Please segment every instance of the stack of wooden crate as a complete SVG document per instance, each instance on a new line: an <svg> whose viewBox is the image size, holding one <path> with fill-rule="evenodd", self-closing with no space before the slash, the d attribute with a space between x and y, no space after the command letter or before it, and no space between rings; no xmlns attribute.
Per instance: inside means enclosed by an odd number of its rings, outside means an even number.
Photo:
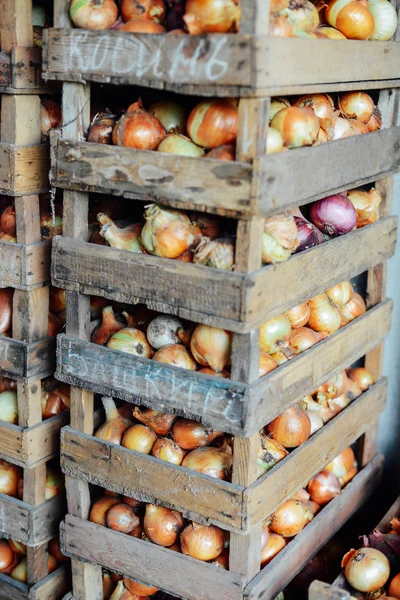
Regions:
<svg viewBox="0 0 400 600"><path fill-rule="evenodd" d="M49 145L41 143L40 108L40 93L45 91L41 75L41 50L33 45L32 0L1 0L0 5L1 63L0 72L1 113L0 162L0 194L10 197L15 206L17 243L0 241L0 280L2 288L10 287L14 289L13 300L12 337L0 336L0 375L17 380L18 408L18 426L0 422L0 457L23 468L23 501L0 493L0 534L27 545L27 586L0 573L0 598L36 599L55 598L67 590L65 568L60 568L48 576L47 553L47 542L58 534L59 523L65 512L65 498L58 496L45 502L46 463L59 453L59 434L61 427L68 422L65 413L42 422L41 380L53 374L55 362L55 339L48 337L50 262L50 243L41 241L39 194L48 191Z"/></svg>
<svg viewBox="0 0 400 600"><path fill-rule="evenodd" d="M393 87L400 83L400 43L268 38L269 5L265 0L243 0L240 34L191 36L145 35L111 31L97 32L74 29L70 21L68 0L55 0L55 28L47 32L44 61L45 79L63 81L63 133L52 140L52 184L64 189L64 235L53 244L52 282L67 291L67 334L59 336L57 378L71 384L71 427L62 431L61 459L67 485L68 513L62 531L65 552L73 558L73 593L77 600L101 600L101 567L158 587L176 596L197 600L257 598L271 600L364 501L378 482L382 459L376 455L377 422L385 404L386 382L382 377L383 342L390 328L392 303L385 296L386 260L394 253L397 220L391 216L392 176L400 167L400 128L395 126L399 101ZM236 162L206 160L85 142L90 110L90 82L146 86L200 96L239 97L239 127ZM118 195L133 201L153 200L169 206L223 215L237 220L235 271L231 273L87 243L89 192ZM231 380L215 378L130 356L90 342L90 294L131 304L142 301L155 310L233 331ZM232 482L223 482L93 438L94 392L161 410L185 415L235 435ZM383 121L382 131L273 155L265 155L270 98L274 95L353 90L378 89ZM194 521L216 524L230 532L229 571L88 522L91 482L124 495L175 508ZM337 192L372 182L385 198L380 222L292 257L287 263L261 267L261 244L265 217ZM259 325L335 284L368 271L366 314L265 377L259 379ZM362 357L378 383L261 479L257 477L258 430L332 376ZM265 569L259 570L262 521L350 444L358 440L361 473Z"/></svg>

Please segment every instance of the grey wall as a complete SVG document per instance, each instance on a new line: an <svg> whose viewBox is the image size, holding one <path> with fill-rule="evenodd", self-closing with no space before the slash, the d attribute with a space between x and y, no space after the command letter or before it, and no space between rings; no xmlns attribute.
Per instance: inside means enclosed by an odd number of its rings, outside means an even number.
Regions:
<svg viewBox="0 0 400 600"><path fill-rule="evenodd" d="M394 299L394 309L392 327L390 334L386 342L385 349L384 374L389 377L389 388L387 408L383 414L380 422L379 443L380 451L386 455L386 479L391 487L400 492L400 467L399 463L400 453L400 445L399 441L400 431L400 276L400 242L398 242L395 256L389 261L388 272L388 280L387 297ZM393 214L400 215L400 175L395 178L395 190L393 202Z"/></svg>

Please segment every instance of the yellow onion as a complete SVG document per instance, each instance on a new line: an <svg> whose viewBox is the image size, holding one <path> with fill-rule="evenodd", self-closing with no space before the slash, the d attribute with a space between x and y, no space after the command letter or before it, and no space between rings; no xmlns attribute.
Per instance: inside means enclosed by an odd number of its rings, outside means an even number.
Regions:
<svg viewBox="0 0 400 600"><path fill-rule="evenodd" d="M369 9L369 3L364 0L330 0L325 13L325 17L330 25L344 34L346 38L363 40L369 38L372 34L374 27L374 19L372 14Z"/></svg>
<svg viewBox="0 0 400 600"><path fill-rule="evenodd" d="M292 331L289 319L285 315L281 315L264 323L260 327L260 347L262 351L271 354L275 352L282 347L288 344Z"/></svg>
<svg viewBox="0 0 400 600"><path fill-rule="evenodd" d="M199 560L208 561L216 558L223 552L225 541L225 534L219 527L202 525L197 523L192 522L183 530L180 536L182 553L190 556Z"/></svg>
<svg viewBox="0 0 400 600"><path fill-rule="evenodd" d="M332 119L323 124L324 129L327 135L328 141L333 141L353 136L354 132L348 120L344 118L334 115Z"/></svg>
<svg viewBox="0 0 400 600"><path fill-rule="evenodd" d="M351 586L358 591L366 593L378 591L386 584L390 576L390 565L387 558L383 553L376 549L367 547L368 548L362 548L356 551L353 549L344 556L342 561L342 565L346 579Z"/></svg>
<svg viewBox="0 0 400 600"><path fill-rule="evenodd" d="M193 243L195 239L192 226L189 218L184 212L169 209L155 204L152 204L146 207L145 216L146 221L141 233L141 242L146 251L151 254L167 258L176 258L186 251Z"/></svg>
<svg viewBox="0 0 400 600"><path fill-rule="evenodd" d="M336 307L340 308L344 306L352 297L354 292L351 282L347 280L329 289L325 292L329 299L333 302Z"/></svg>
<svg viewBox="0 0 400 600"><path fill-rule="evenodd" d="M266 426L266 430L273 440L277 442L286 448L294 448L299 446L305 442L310 437L311 431L311 424L307 412L298 406L293 406L285 411Z"/></svg>
<svg viewBox="0 0 400 600"><path fill-rule="evenodd" d="M315 34L319 37L325 36L330 39L347 39L346 36L336 29L332 27L324 26L320 26L315 30Z"/></svg>
<svg viewBox="0 0 400 600"><path fill-rule="evenodd" d="M134 417L152 429L158 435L164 436L169 434L172 428L173 424L177 419L176 415L167 414L147 408L141 407L134 407L132 412Z"/></svg>
<svg viewBox="0 0 400 600"><path fill-rule="evenodd" d="M351 447L348 447L339 455L332 460L325 468L325 470L332 472L339 480L344 477L352 469L357 466L357 464L354 453Z"/></svg>
<svg viewBox="0 0 400 600"><path fill-rule="evenodd" d="M366 312L366 305L363 299L360 294L355 292L349 302L345 306L340 309L341 314L343 315L347 322L349 322L360 316Z"/></svg>
<svg viewBox="0 0 400 600"><path fill-rule="evenodd" d="M280 152L284 149L283 146L283 139L281 133L275 129L269 126L267 135L266 152L267 154L271 154Z"/></svg>
<svg viewBox="0 0 400 600"><path fill-rule="evenodd" d="M259 377L263 377L265 375L278 367L278 365L271 355L266 353L267 352L260 351Z"/></svg>
<svg viewBox="0 0 400 600"><path fill-rule="evenodd" d="M223 480L230 480L233 459L232 458L232 452L230 447L228 446L222 448L214 447L205 447L197 448L188 453L183 460L182 465L184 467L201 473L205 475Z"/></svg>
<svg viewBox="0 0 400 600"><path fill-rule="evenodd" d="M193 258L193 263L200 264L210 267L222 270L231 271L234 265L234 253L235 249L233 240L226 238L212 240L203 236L194 251Z"/></svg>
<svg viewBox="0 0 400 600"><path fill-rule="evenodd" d="M368 123L373 115L375 107L373 100L367 93L360 91L352 91L340 95L338 101L340 110L345 117L349 119L356 119L362 123Z"/></svg>
<svg viewBox="0 0 400 600"><path fill-rule="evenodd" d="M349 124L354 133L354 135L361 135L369 133L369 131L367 125L361 122L356 119L349 119Z"/></svg>
<svg viewBox="0 0 400 600"><path fill-rule="evenodd" d="M144 109L140 99L135 103L130 105L125 113L118 121L113 129L112 140L115 145L128 147L143 150L156 150L161 142L166 136L165 129L159 120Z"/></svg>
<svg viewBox="0 0 400 600"><path fill-rule="evenodd" d="M45 495L45 500L48 500L54 497L64 491L65 487L64 479L63 475L59 472L47 467L46 472Z"/></svg>
<svg viewBox="0 0 400 600"><path fill-rule="evenodd" d="M229 31L235 31L238 25L240 18L240 8L234 0L221 0L217 2L214 0L186 0L185 5L185 13L183 17L185 23L188 30L191 35L197 35L205 33L225 33Z"/></svg>
<svg viewBox="0 0 400 600"><path fill-rule="evenodd" d="M314 392L317 396L318 400L332 399L344 393L348 390L348 386L349 382L346 372L343 370L323 384Z"/></svg>
<svg viewBox="0 0 400 600"><path fill-rule="evenodd" d="M378 130L381 129L382 123L382 116L380 111L378 107L375 106L374 112L373 115L368 123L366 124L369 132L373 132Z"/></svg>
<svg viewBox="0 0 400 600"><path fill-rule="evenodd" d="M300 31L309 32L315 29L319 23L319 16L316 7L308 0L290 0L288 7L280 11L280 14L286 17L289 23L294 28L295 32Z"/></svg>
<svg viewBox="0 0 400 600"><path fill-rule="evenodd" d="M149 109L149 113L157 117L164 127L167 133L184 133L186 128L186 115L185 110L182 105L174 101L160 101L153 104Z"/></svg>
<svg viewBox="0 0 400 600"><path fill-rule="evenodd" d="M16 497L18 492L18 488L19 482L23 476L21 468L8 462L4 460L0 459L0 493L14 497Z"/></svg>
<svg viewBox="0 0 400 600"><path fill-rule="evenodd" d="M281 110L285 108L287 108L291 106L289 101L287 98L281 97L274 97L276 98L272 98L270 103L269 110L269 121L271 122L274 116Z"/></svg>
<svg viewBox="0 0 400 600"><path fill-rule="evenodd" d="M334 103L331 97L327 94L310 94L303 96L296 101L295 106L300 108L307 107L311 108L319 119L331 119L333 115L334 111Z"/></svg>
<svg viewBox="0 0 400 600"><path fill-rule="evenodd" d="M102 309L102 321L100 325L93 333L91 337L92 344L93 343L101 345L105 345L109 341L110 337L122 329L124 329L124 325L118 321L115 317L113 309L111 306L109 306Z"/></svg>
<svg viewBox="0 0 400 600"><path fill-rule="evenodd" d="M150 454L157 439L156 433L148 427L142 424L136 424L125 430L123 435L121 444L125 447L137 452L145 454Z"/></svg>
<svg viewBox="0 0 400 600"><path fill-rule="evenodd" d="M322 417L318 412L313 410L312 410L307 411L307 412L311 425L311 429L310 436L320 429L324 426L324 421Z"/></svg>
<svg viewBox="0 0 400 600"><path fill-rule="evenodd" d="M144 519L144 530L146 534L152 542L164 547L168 547L172 545L178 540L179 534L182 530L185 524L185 522L181 514L177 511L166 508L161 506L157 506L153 504L147 504Z"/></svg>
<svg viewBox="0 0 400 600"><path fill-rule="evenodd" d="M302 327L308 322L310 311L307 302L303 302L305 303L300 304L286 312L285 315L290 322L292 328L297 328Z"/></svg>
<svg viewBox="0 0 400 600"><path fill-rule="evenodd" d="M114 334L112 336L108 342L106 347L116 350L144 358L151 358L152 352L151 348L146 338L145 334L137 329L131 328L125 328Z"/></svg>
<svg viewBox="0 0 400 600"><path fill-rule="evenodd" d="M162 348L155 353L153 357L153 360L180 368L192 370L196 370L196 364L192 356L186 347L182 345L176 344L172 344Z"/></svg>
<svg viewBox="0 0 400 600"><path fill-rule="evenodd" d="M279 443L273 439L266 436L267 435L260 434L260 447L257 460L257 473L259 477L270 470L274 466L288 455L288 451Z"/></svg>
<svg viewBox="0 0 400 600"><path fill-rule="evenodd" d="M200 447L208 446L214 440L223 435L221 431L211 429L195 421L187 419L180 419L173 425L172 436L175 442L184 450L193 450Z"/></svg>
<svg viewBox="0 0 400 600"><path fill-rule="evenodd" d="M185 451L181 449L175 441L171 439L167 438L159 438L154 445L152 451L152 455L160 460L171 463L177 465L181 465L185 455Z"/></svg>
<svg viewBox="0 0 400 600"><path fill-rule="evenodd" d="M282 15L278 14L273 14L275 15L270 15L269 30L269 35L273 37L294 37L294 30L288 21L287 18Z"/></svg>
<svg viewBox="0 0 400 600"><path fill-rule="evenodd" d="M55 128L61 123L62 117L61 108L57 103L50 99L41 99L40 112L41 132L43 142L47 139L51 130Z"/></svg>
<svg viewBox="0 0 400 600"><path fill-rule="evenodd" d="M300 108L294 106L280 110L272 119L271 126L278 131L282 135L284 146L289 148L293 148L312 145L317 139L320 126L318 118L312 109L308 107Z"/></svg>
<svg viewBox="0 0 400 600"><path fill-rule="evenodd" d="M337 477L334 473L328 470L323 470L314 477L308 484L307 489L310 494L311 500L317 503L321 506L325 505L335 497L341 493L341 487Z"/></svg>
<svg viewBox="0 0 400 600"><path fill-rule="evenodd" d="M356 211L356 227L360 228L373 223L379 220L379 207L382 201L382 195L374 188L372 188L367 192L361 189L353 189L348 192L347 196L353 205Z"/></svg>
<svg viewBox="0 0 400 600"><path fill-rule="evenodd" d="M397 28L397 15L396 8L387 0L369 0L368 4L368 8L374 19L374 27L369 39L373 40L386 41L390 40L395 33Z"/></svg>
<svg viewBox="0 0 400 600"><path fill-rule="evenodd" d="M14 424L18 424L18 404L17 393L14 391L4 391L0 393L0 421L4 421L8 423Z"/></svg>
<svg viewBox="0 0 400 600"><path fill-rule="evenodd" d="M358 368L349 369L348 373L348 377L358 385L361 391L365 391L375 383L375 380L370 371L365 368L358 367Z"/></svg>
<svg viewBox="0 0 400 600"><path fill-rule="evenodd" d="M220 160L230 161L234 161L236 158L236 152L234 144L224 144L213 149L208 152L205 156L205 158Z"/></svg>
<svg viewBox="0 0 400 600"><path fill-rule="evenodd" d="M59 414L69 409L70 407L70 400L69 393L65 393L59 389L54 389L50 392L47 392L42 389L41 399L42 411L42 418L47 419Z"/></svg>
<svg viewBox="0 0 400 600"><path fill-rule="evenodd" d="M134 513L132 509L127 505L122 502L111 507L106 514L106 523L107 527L122 533L129 533L138 526L140 522L138 517Z"/></svg>
<svg viewBox="0 0 400 600"><path fill-rule="evenodd" d="M287 538L293 537L296 535L303 529L306 523L307 515L305 506L301 502L293 500L289 500L280 506L280 508L269 518L271 531Z"/></svg>
<svg viewBox="0 0 400 600"><path fill-rule="evenodd" d="M150 596L158 592L158 588L154 586L148 586L135 581L129 578L123 577L123 582L126 587L129 591L134 597L129 599L129 597L123 600L137 600L136 596L146 596L144 597Z"/></svg>
<svg viewBox="0 0 400 600"><path fill-rule="evenodd" d="M222 329L200 324L195 329L192 335L190 343L190 348L195 360L205 367L211 367L214 371L219 372L223 370L231 361L232 333Z"/></svg>
<svg viewBox="0 0 400 600"><path fill-rule="evenodd" d="M236 101L229 99L217 99L202 102L195 107L190 114L187 123L187 132L194 143L201 147L211 149L227 144L231 144L235 142L237 136L238 126L238 110Z"/></svg>
<svg viewBox="0 0 400 600"><path fill-rule="evenodd" d="M171 133L162 141L158 147L157 151L160 152L169 153L179 155L195 157L204 157L205 152L202 148L198 146L188 138L181 134Z"/></svg>
<svg viewBox="0 0 400 600"><path fill-rule="evenodd" d="M118 17L118 9L114 0L71 0L69 11L70 16L72 21L76 27L92 30L104 30L111 29Z"/></svg>
<svg viewBox="0 0 400 600"><path fill-rule="evenodd" d="M276 533L271 533L268 538L267 544L264 547L261 552L261 560L260 564L261 568L262 568L271 562L274 557L286 546L286 542L283 536Z"/></svg>
<svg viewBox="0 0 400 600"><path fill-rule="evenodd" d="M291 215L279 214L265 219L264 230L262 245L262 262L268 264L285 261L296 250L299 245L298 234L295 218Z"/></svg>
<svg viewBox="0 0 400 600"><path fill-rule="evenodd" d="M116 116L106 112L107 113L98 113L93 120L89 128L87 137L87 141L91 143L112 144L112 134L116 121Z"/></svg>
<svg viewBox="0 0 400 600"><path fill-rule="evenodd" d="M119 502L118 498L109 496L103 496L93 503L90 510L89 517L89 521L97 524L102 526L106 526L106 516L109 509L113 506L120 503Z"/></svg>
<svg viewBox="0 0 400 600"><path fill-rule="evenodd" d="M110 592L112 591L111 595L107 596L104 591L105 584L104 583L104 577L103 580L103 592L104 600L107 600L108 597L111 600L131 600L136 597L125 587L123 580L119 580L117 583L117 588L116 586L114 590L114 581L110 575L111 581L111 585Z"/></svg>
<svg viewBox="0 0 400 600"><path fill-rule="evenodd" d="M25 558L10 572L10 577L20 582L20 583L27 584L28 579L27 572L27 559ZM54 557L50 554L48 554L47 561L47 569L49 574L54 571L57 567L57 563Z"/></svg>
<svg viewBox="0 0 400 600"><path fill-rule="evenodd" d="M308 324L314 331L326 333L328 335L332 334L340 328L341 322L341 315L339 311L325 293L321 293L309 300L310 315Z"/></svg>
<svg viewBox="0 0 400 600"><path fill-rule="evenodd" d="M140 236L142 228L142 224L132 224L122 228L121 228L109 217L101 212L97 216L98 221L102 226L100 230L100 236L106 240L111 247L139 253L143 253L140 241Z"/></svg>
<svg viewBox="0 0 400 600"><path fill-rule="evenodd" d="M4 288L0 290L0 334L4 333L10 329L12 324L12 306L14 289L10 288Z"/></svg>
<svg viewBox="0 0 400 600"><path fill-rule="evenodd" d="M125 22L136 18L145 18L160 23L164 20L166 11L164 0L122 0L121 5L121 14Z"/></svg>
<svg viewBox="0 0 400 600"><path fill-rule="evenodd" d="M322 332L317 332L312 329L308 327L298 327L293 330L289 342L289 346L298 354L303 352L307 350L326 337L326 334Z"/></svg>

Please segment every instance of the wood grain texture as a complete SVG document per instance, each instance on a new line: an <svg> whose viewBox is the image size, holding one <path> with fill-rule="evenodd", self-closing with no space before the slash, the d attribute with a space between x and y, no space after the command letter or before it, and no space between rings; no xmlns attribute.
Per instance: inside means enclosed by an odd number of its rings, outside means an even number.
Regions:
<svg viewBox="0 0 400 600"><path fill-rule="evenodd" d="M60 600L65 592L70 588L68 569L65 567L60 567L52 573L42 579L33 586L28 586L17 581L6 575L0 574L0 600Z"/></svg>
<svg viewBox="0 0 400 600"><path fill-rule="evenodd" d="M0 456L4 459L24 468L37 466L41 463L46 462L58 454L59 450L59 435L61 428L67 424L69 420L69 414L64 412L29 428L24 428L1 421L0 422Z"/></svg>
<svg viewBox="0 0 400 600"><path fill-rule="evenodd" d="M58 337L57 378L72 385L85 387L91 391L152 407L163 412L174 412L196 418L208 425L241 436L248 436L258 431L260 424L266 424L342 369L346 367L382 341L389 331L391 321L392 301L385 301L314 347L249 386L240 383L207 376L142 359L100 346L62 335Z"/></svg>
<svg viewBox="0 0 400 600"><path fill-rule="evenodd" d="M171 35L144 35L110 31L92 32L75 29L65 30L49 29L44 43L45 69L44 78L68 81L95 81L118 84L134 84L186 93L199 93L203 95L236 96L273 95L279 92L286 94L306 93L314 85L320 91L339 90L350 85L355 89L368 89L383 81L388 84L379 87L398 87L400 76L400 49L395 42L378 42L371 45L345 40L312 40L243 35L230 35L186 36L178 41ZM257 31L255 16L252 25L241 29L246 33ZM354 59L349 65L347 59L350 52ZM338 60L331 61L332 55L338 56ZM261 30L263 19L258 19Z"/></svg>
<svg viewBox="0 0 400 600"><path fill-rule="evenodd" d="M28 586L17 581L8 576L4 575L0 573L0 600L10 600L11 597L14 600L28 600L29 596L29 588Z"/></svg>
<svg viewBox="0 0 400 600"><path fill-rule="evenodd" d="M55 352L55 346L56 342L55 338L49 338L36 342L29 343L11 338L6 338L0 337L0 374L21 381L28 378L44 378L54 374Z"/></svg>
<svg viewBox="0 0 400 600"><path fill-rule="evenodd" d="M324 507L321 511L304 530L293 539L270 564L265 567L250 583L246 588L244 596L246 600L273 600L276 596L308 562L318 551L346 522L366 500L379 485L382 476L383 456L378 456L367 466L343 489L341 494Z"/></svg>
<svg viewBox="0 0 400 600"><path fill-rule="evenodd" d="M65 521L61 526L61 542L63 550L69 556L97 564L135 579L153 585L189 600L213 600L217 597L223 600L241 600L245 581L244 577L161 547L72 516L67 514Z"/></svg>
<svg viewBox="0 0 400 600"><path fill-rule="evenodd" d="M17 244L0 241L0 287L13 287L14 289L29 290L41 286L50 280L50 264L51 244L48 242L39 242L32 244Z"/></svg>
<svg viewBox="0 0 400 600"><path fill-rule="evenodd" d="M248 332L266 320L280 314L323 290L355 276L391 257L395 249L397 233L397 217L386 217L374 225L360 229L294 256L284 263L266 266L249 274L234 272L223 272L203 266L125 251L58 236L53 240L52 255L52 285L73 291L101 296L130 304L144 302L154 309L237 332Z"/></svg>
<svg viewBox="0 0 400 600"><path fill-rule="evenodd" d="M49 164L49 152L48 147L44 144L37 145L16 147L11 144L0 143L0 193L15 196L27 195L37 193L45 193L49 188L48 178Z"/></svg>

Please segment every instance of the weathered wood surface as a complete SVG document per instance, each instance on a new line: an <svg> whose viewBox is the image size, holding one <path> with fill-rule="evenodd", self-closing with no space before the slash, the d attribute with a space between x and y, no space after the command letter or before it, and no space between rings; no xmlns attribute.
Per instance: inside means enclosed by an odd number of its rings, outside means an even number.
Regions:
<svg viewBox="0 0 400 600"><path fill-rule="evenodd" d="M15 289L27 290L42 285L50 280L50 264L51 244L48 242L38 242L31 244L18 244L0 241L0 287L12 287Z"/></svg>
<svg viewBox="0 0 400 600"><path fill-rule="evenodd" d="M52 255L52 281L54 286L88 295L95 295L130 304L142 302L158 311L176 314L184 318L241 333L250 331L266 320L284 312L324 290L346 279L350 279L392 256L395 250L397 231L397 217L386 217L376 224L353 232L299 254L281 264L266 266L251 273L224 272L198 265L120 250L59 236L53 240Z"/></svg>
<svg viewBox="0 0 400 600"><path fill-rule="evenodd" d="M249 436L256 432L262 424L266 424L342 369L351 364L384 339L390 328L392 308L392 301L385 301L315 346L251 385L208 376L158 363L152 360L142 359L101 346L63 335L57 337L57 378L70 384L109 396L114 396L130 402L140 403L165 412L173 412L195 418L210 426L241 436Z"/></svg>
<svg viewBox="0 0 400 600"><path fill-rule="evenodd" d="M72 477L76 477L116 492L148 502L155 502L181 511L186 518L199 522L212 523L232 531L249 532L250 528L267 517L288 497L302 487L329 462L364 433L372 420L385 408L387 381L382 380L353 403L306 442L248 488L219 480L159 460L66 428L62 431L61 454L61 464L63 472Z"/></svg>
<svg viewBox="0 0 400 600"><path fill-rule="evenodd" d="M0 456L4 459L22 467L31 468L49 460L58 454L60 445L59 440L59 430L69 422L69 413L65 412L48 419L29 428L24 428L1 421L0 422Z"/></svg>
<svg viewBox="0 0 400 600"><path fill-rule="evenodd" d="M60 525L62 551L75 559L82 559L133 578L139 581L146 582L189 600L213 600L217 597L223 600L241 600L245 582L244 577L162 547L106 528L67 514L65 522Z"/></svg>
<svg viewBox="0 0 400 600"><path fill-rule="evenodd" d="M341 494L324 507L320 513L284 548L280 554L255 577L245 589L245 598L249 600L273 600L276 596L327 542L344 524L379 486L382 474L383 456L378 456L361 471L344 489Z"/></svg>
<svg viewBox="0 0 400 600"><path fill-rule="evenodd" d="M29 94L43 92L45 91L45 84L41 78L41 49L37 47L31 47L13 46L10 53L4 51L0 52L0 93L14 93L18 94L22 93Z"/></svg>
<svg viewBox="0 0 400 600"><path fill-rule="evenodd" d="M309 589L309 600L350 600L351 596L348 591L333 587L334 586L318 581L314 581L311 585Z"/></svg>
<svg viewBox="0 0 400 600"><path fill-rule="evenodd" d="M0 374L21 381L25 379L35 377L39 379L44 378L53 374L55 365L55 352L56 338L49 338L39 341L30 343L11 338L0 337Z"/></svg>
<svg viewBox="0 0 400 600"><path fill-rule="evenodd" d="M251 96L282 91L294 94L309 90L311 86L318 86L319 92L340 88L345 84L357 88L368 89L383 81L390 82L390 87L398 87L400 77L400 49L396 42L378 42L373 45L354 41L286 39L238 34L215 34L200 36L181 36L136 34L111 31L97 32L74 29L49 29L44 35L44 78L68 81L98 81L106 83L138 85L187 93L200 93L204 95L228 95ZM350 52L354 60L349 64L347 59ZM338 60L330 60L333 54Z"/></svg>
<svg viewBox="0 0 400 600"><path fill-rule="evenodd" d="M17 147L12 144L0 143L0 193L8 195L17 196L41 193L46 192L49 188L48 176L49 166L49 150L48 145L44 144Z"/></svg>
<svg viewBox="0 0 400 600"><path fill-rule="evenodd" d="M70 190L93 191L120 195L148 201L152 200L179 208L200 210L231 216L264 216L292 206L298 206L338 191L368 183L397 172L400 168L400 127L394 127L363 135L351 137L309 148L300 148L274 155L258 155L252 163L219 161L211 159L187 157L106 145L69 141L52 136L52 142L55 146L50 178L53 185ZM320 177L314 177L318 170Z"/></svg>
<svg viewBox="0 0 400 600"><path fill-rule="evenodd" d="M34 585L30 587L17 581L6 575L0 574L0 600L59 600L62 596L69 588L69 577L67 568L60 567Z"/></svg>
<svg viewBox="0 0 400 600"><path fill-rule="evenodd" d="M38 545L48 541L57 534L60 521L66 513L65 499L61 494L37 506L32 506L22 501L0 493L0 531L2 535L32 546Z"/></svg>

